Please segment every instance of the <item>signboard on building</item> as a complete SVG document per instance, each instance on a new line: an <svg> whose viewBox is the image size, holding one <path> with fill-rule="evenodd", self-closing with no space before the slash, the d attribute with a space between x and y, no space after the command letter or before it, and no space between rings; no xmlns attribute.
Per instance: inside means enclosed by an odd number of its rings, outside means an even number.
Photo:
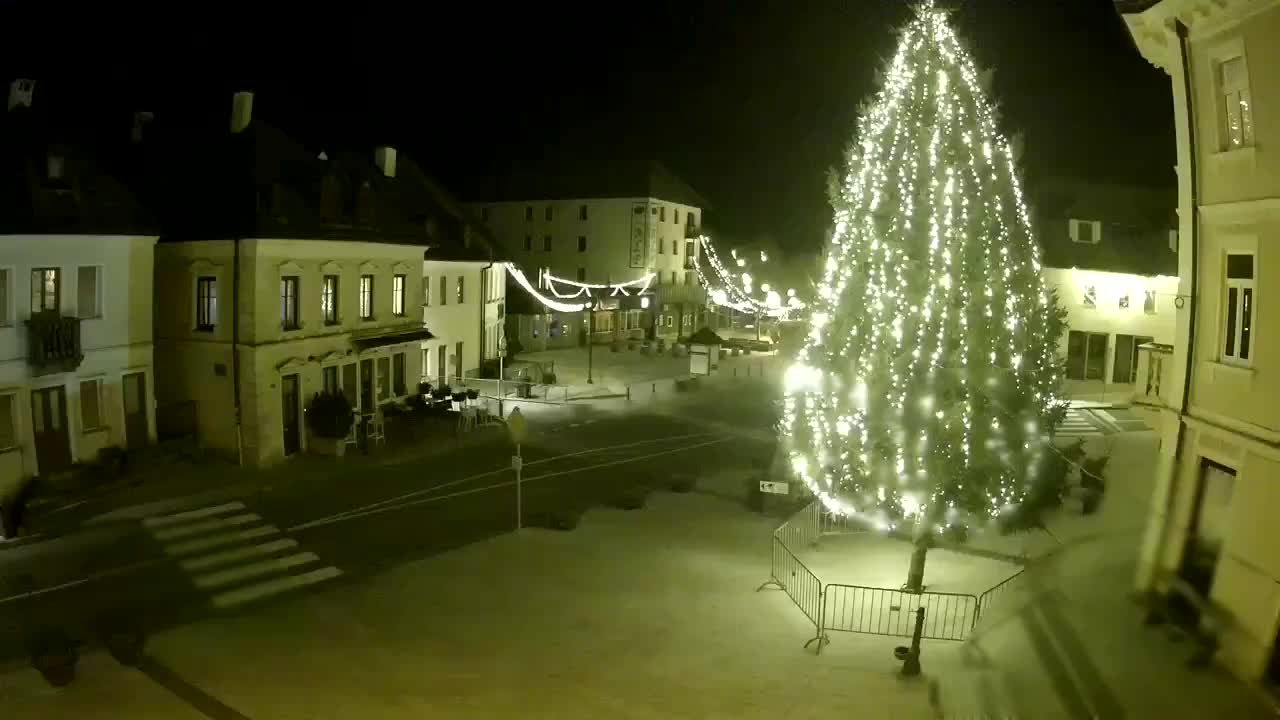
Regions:
<svg viewBox="0 0 1280 720"><path fill-rule="evenodd" d="M648 234L648 222L647 205L643 203L634 203L631 218L630 254L629 267L635 269L642 269L648 266L649 251Z"/></svg>
<svg viewBox="0 0 1280 720"><path fill-rule="evenodd" d="M789 484L784 482L764 481L760 481L760 492L772 494L789 494Z"/></svg>

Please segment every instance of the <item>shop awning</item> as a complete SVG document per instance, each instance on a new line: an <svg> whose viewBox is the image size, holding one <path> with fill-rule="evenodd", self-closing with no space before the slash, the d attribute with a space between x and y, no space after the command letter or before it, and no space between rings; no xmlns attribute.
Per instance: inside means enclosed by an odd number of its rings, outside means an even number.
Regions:
<svg viewBox="0 0 1280 720"><path fill-rule="evenodd" d="M434 339L434 335L426 327L401 329L373 335L368 335L351 338L352 345L359 351L403 343L417 341Z"/></svg>

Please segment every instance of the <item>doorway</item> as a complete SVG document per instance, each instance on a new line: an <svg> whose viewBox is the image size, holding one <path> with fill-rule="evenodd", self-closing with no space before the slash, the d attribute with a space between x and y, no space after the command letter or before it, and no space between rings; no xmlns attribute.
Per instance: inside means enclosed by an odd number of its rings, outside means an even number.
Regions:
<svg viewBox="0 0 1280 720"><path fill-rule="evenodd" d="M1138 349L1141 345L1152 342L1153 338L1149 336L1135 336L1124 334L1117 334L1112 376L1112 382L1126 384L1134 382L1137 376L1138 356Z"/></svg>
<svg viewBox="0 0 1280 720"><path fill-rule="evenodd" d="M360 374L359 405L361 414L371 414L375 406L374 401L374 364L372 358L365 358L360 361Z"/></svg>
<svg viewBox="0 0 1280 720"><path fill-rule="evenodd" d="M66 416L65 388L59 386L35 390L31 392L32 410L32 422L39 474L46 475L67 469L72 465Z"/></svg>
<svg viewBox="0 0 1280 720"><path fill-rule="evenodd" d="M437 383L438 387L444 387L447 383L447 345L441 344L437 350L437 367L438 379Z"/></svg>
<svg viewBox="0 0 1280 720"><path fill-rule="evenodd" d="M1230 468L1207 459L1202 459L1192 516L1179 573L1183 579L1205 598L1209 597L1223 545L1229 530L1231 502L1237 473Z"/></svg>
<svg viewBox="0 0 1280 720"><path fill-rule="evenodd" d="M282 412L282 422L284 453L287 456L297 453L300 449L300 410L299 406L300 394L297 374L282 375L281 384Z"/></svg>
<svg viewBox="0 0 1280 720"><path fill-rule="evenodd" d="M1105 378L1108 333L1092 333L1072 330L1068 337L1067 378L1078 380L1101 380Z"/></svg>
<svg viewBox="0 0 1280 720"><path fill-rule="evenodd" d="M130 450L145 446L149 440L149 431L147 413L145 373L140 372L123 375L123 397L125 420L126 445Z"/></svg>

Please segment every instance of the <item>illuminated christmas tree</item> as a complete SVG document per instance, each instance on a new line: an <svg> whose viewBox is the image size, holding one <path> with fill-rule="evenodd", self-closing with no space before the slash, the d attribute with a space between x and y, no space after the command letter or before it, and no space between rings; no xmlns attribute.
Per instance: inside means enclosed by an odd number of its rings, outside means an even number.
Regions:
<svg viewBox="0 0 1280 720"><path fill-rule="evenodd" d="M934 535L1017 518L1050 454L1048 436L1065 411L1057 396L1062 370L1055 351L1065 323L1055 298L1042 279L1038 253L1009 143L998 131L994 108L984 94L976 68L941 12L925 1L905 29L877 96L860 118L855 139L847 153L847 175L834 187L834 228L817 297L811 305L810 334L796 364L788 372L782 424L791 468L834 513L858 516L884 529L912 528L915 546L906 587L921 590L926 549Z"/></svg>

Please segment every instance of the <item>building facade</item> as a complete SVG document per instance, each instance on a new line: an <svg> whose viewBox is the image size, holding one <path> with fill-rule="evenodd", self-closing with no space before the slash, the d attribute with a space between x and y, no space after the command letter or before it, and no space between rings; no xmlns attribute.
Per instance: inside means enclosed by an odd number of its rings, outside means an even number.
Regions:
<svg viewBox="0 0 1280 720"><path fill-rule="evenodd" d="M414 394L422 377L422 343L433 336L423 325L423 259L428 247L450 241L456 220L425 201L423 185L392 147L366 153L328 153L307 148L252 116L252 94L238 93L233 101L230 132L210 139L207 164L194 164L180 152L162 153L182 166L155 169L152 176L169 178L176 192L162 197L170 217L156 253L157 296L156 343L163 361L157 371L157 390L168 402L193 404L200 445L232 454L248 465L267 465L308 448L304 408L320 390L342 391L361 417L373 416L378 407Z"/></svg>
<svg viewBox="0 0 1280 720"><path fill-rule="evenodd" d="M422 314L424 323L433 336L421 343L423 379L438 387L446 384L457 385L465 378L477 377L487 370L486 365L495 362L503 351L503 327L505 307L505 270L501 264L486 260L447 259L448 253L428 250L428 259L422 262L423 281Z"/></svg>
<svg viewBox="0 0 1280 720"><path fill-rule="evenodd" d="M1166 0L1139 2L1127 0L1116 3L1142 55L1169 75L1177 141L1179 209L1179 277L1177 330L1158 398L1164 414L1156 491L1141 553L1137 584L1139 589L1161 591L1189 587L1225 618L1216 658L1247 681L1280 683L1280 527L1273 521L1280 511L1280 405L1273 401L1280 389L1280 346L1266 329L1277 321L1267 309L1267 277L1280 276L1280 257L1269 244L1280 228L1280 84L1271 82L1280 71L1280 0Z"/></svg>
<svg viewBox="0 0 1280 720"><path fill-rule="evenodd" d="M123 185L72 138L48 132L44 117L32 106L34 83L20 80L11 89L10 107L0 126L4 167L0 167L0 413L0 505L12 497L27 477L53 475L79 462L93 462L105 447L138 448L155 440L155 418L152 328L152 271L155 226Z"/></svg>
<svg viewBox="0 0 1280 720"><path fill-rule="evenodd" d="M1139 363L1138 348L1147 343L1172 344L1175 330L1177 267L1174 191L1060 178L1043 180L1032 187L1034 222L1041 243L1044 277L1057 293L1060 306L1067 311L1067 331L1061 341L1060 354L1066 361L1067 377L1076 389L1094 386L1130 385L1136 382Z"/></svg>
<svg viewBox="0 0 1280 720"><path fill-rule="evenodd" d="M574 282L598 284L619 283L653 275L646 303L605 298L602 309L589 319L586 312L564 313L543 307L539 302L514 301L507 327L525 349L544 349L585 344L589 333L594 343L607 343L616 339L689 336L702 321L706 298L693 269L705 203L681 181L657 164L607 179L596 173L565 174L571 179L547 183L536 180L519 182L471 205L511 261L520 266L527 277L551 295L543 273Z"/></svg>

